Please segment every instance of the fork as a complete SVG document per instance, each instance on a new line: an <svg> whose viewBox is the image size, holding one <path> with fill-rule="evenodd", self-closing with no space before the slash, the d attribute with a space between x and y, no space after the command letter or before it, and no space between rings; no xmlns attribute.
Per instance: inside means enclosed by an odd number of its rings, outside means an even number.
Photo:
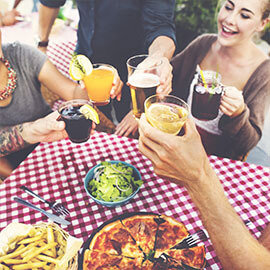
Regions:
<svg viewBox="0 0 270 270"><path fill-rule="evenodd" d="M209 237L206 231L202 230L200 230L190 235L185 238L178 244L173 247L174 248L179 249L190 248L196 246L197 243L206 241Z"/></svg>
<svg viewBox="0 0 270 270"><path fill-rule="evenodd" d="M200 230L196 232L195 233L188 236L180 242L180 243L173 247L174 248L181 249L188 248L196 246L197 243L206 241L209 237L209 236L206 230ZM246 226L250 228L252 225L251 221L249 220L245 220L244 222Z"/></svg>
<svg viewBox="0 0 270 270"><path fill-rule="evenodd" d="M66 216L70 213L68 209L66 209L64 205L62 203L55 201L48 201L44 199L25 186L21 186L20 188L30 195L49 205L50 208L60 215Z"/></svg>

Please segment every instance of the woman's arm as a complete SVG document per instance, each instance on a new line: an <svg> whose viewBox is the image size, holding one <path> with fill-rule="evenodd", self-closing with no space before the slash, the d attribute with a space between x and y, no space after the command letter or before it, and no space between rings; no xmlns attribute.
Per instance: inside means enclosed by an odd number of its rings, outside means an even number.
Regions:
<svg viewBox="0 0 270 270"><path fill-rule="evenodd" d="M83 99L89 99L86 91L79 86L79 84L64 76L48 59L43 66L39 74L38 78L41 83L50 90L65 100L69 100L78 98Z"/></svg>
<svg viewBox="0 0 270 270"><path fill-rule="evenodd" d="M32 122L28 122L14 126L10 127L0 128L0 140L1 144L0 151L0 157L7 155L27 147L29 145L41 142L45 142L56 141L67 137L65 129L65 125L63 121L57 121L58 116L59 116L58 112L54 112L45 117Z"/></svg>
<svg viewBox="0 0 270 270"><path fill-rule="evenodd" d="M270 107L270 60L260 66L256 73L249 80L243 92L244 100L245 103L243 111L238 116L231 116L223 115L219 123L219 127L222 131L224 136L231 138L232 142L233 155L236 157L245 155L247 153L257 144L261 137L264 124L264 119Z"/></svg>

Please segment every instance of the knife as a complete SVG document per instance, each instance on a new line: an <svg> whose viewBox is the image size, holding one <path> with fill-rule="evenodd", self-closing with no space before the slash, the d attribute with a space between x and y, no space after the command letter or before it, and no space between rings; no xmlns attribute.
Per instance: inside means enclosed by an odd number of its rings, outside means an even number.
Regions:
<svg viewBox="0 0 270 270"><path fill-rule="evenodd" d="M48 212L42 209L37 207L23 199L15 196L16 197L13 197L14 200L19 203L29 207L44 214L50 219L55 222L64 225L68 225L71 223L63 218L56 215Z"/></svg>

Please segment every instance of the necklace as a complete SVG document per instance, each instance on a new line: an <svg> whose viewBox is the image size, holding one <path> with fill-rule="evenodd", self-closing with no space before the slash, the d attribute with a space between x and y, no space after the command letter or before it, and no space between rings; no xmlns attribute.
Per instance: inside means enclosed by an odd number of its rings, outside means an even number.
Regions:
<svg viewBox="0 0 270 270"><path fill-rule="evenodd" d="M5 65L8 70L8 79L6 87L2 90L0 90L0 100L3 100L10 96L14 91L16 87L16 82L17 78L15 70L12 68L8 60L3 57L0 57L0 61Z"/></svg>

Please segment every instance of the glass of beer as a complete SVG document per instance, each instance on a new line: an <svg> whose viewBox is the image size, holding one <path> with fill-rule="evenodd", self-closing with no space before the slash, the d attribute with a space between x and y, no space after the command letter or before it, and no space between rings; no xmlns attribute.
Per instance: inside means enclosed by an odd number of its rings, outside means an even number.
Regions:
<svg viewBox="0 0 270 270"><path fill-rule="evenodd" d="M128 78L128 83L130 87L133 110L133 115L134 113L135 118L139 119L141 115L144 111L144 103L147 97L156 94L156 90L160 83L160 79L159 79L162 62L161 60L151 56L147 55L138 55L132 57L127 60Z"/></svg>
<svg viewBox="0 0 270 270"><path fill-rule="evenodd" d="M107 64L97 63L98 64L93 64L93 71L88 75L83 78L84 85L87 90L88 95L91 102L98 106L102 106L108 104L110 101L110 92L113 85L114 78L115 74L115 70L112 66Z"/></svg>
<svg viewBox="0 0 270 270"><path fill-rule="evenodd" d="M181 99L177 97L170 95L154 95L147 98L144 103L145 109L146 117L149 123L154 127L164 132L171 134L177 135L186 121L188 117L189 113L189 108L188 104Z"/></svg>

